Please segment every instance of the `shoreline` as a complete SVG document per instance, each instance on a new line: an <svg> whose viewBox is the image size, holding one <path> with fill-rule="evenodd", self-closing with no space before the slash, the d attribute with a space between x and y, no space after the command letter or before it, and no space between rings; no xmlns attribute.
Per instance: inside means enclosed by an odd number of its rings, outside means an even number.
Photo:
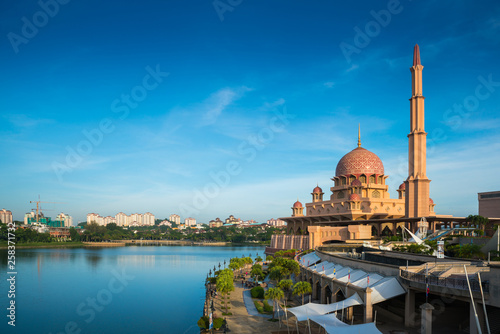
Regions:
<svg viewBox="0 0 500 334"><path fill-rule="evenodd" d="M236 247L243 246L253 246L257 247L260 246L265 247L265 245L254 243L242 243L220 242L197 242L181 240L154 240L156 241L148 240L115 240L111 242L64 242L60 243L32 244L15 244L15 249L27 249L60 248L67 248L104 247L124 247L137 245L142 246L155 245L159 246L168 245L197 246L215 246L213 247L228 246ZM0 245L0 250L7 250L9 245L5 244L6 245Z"/></svg>

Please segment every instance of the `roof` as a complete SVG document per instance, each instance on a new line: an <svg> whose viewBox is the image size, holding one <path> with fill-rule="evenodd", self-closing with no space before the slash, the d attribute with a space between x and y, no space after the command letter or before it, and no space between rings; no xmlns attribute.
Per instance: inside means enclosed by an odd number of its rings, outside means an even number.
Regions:
<svg viewBox="0 0 500 334"><path fill-rule="evenodd" d="M377 155L372 152L361 147L358 147L353 150L342 157L338 163L336 169L336 176L357 175L361 174L370 175L375 174L380 175L384 174L384 168L383 164L381 160Z"/></svg>

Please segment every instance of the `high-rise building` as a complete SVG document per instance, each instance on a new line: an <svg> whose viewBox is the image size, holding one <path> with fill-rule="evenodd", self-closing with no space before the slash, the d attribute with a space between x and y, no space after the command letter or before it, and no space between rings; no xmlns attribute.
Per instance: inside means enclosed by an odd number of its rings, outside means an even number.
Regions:
<svg viewBox="0 0 500 334"><path fill-rule="evenodd" d="M152 213L148 212L146 212L143 216L143 225L154 226L155 222L155 217Z"/></svg>
<svg viewBox="0 0 500 334"><path fill-rule="evenodd" d="M4 209L3 208L0 212L0 219L2 223L7 224L13 223L12 222L12 212L8 210Z"/></svg>
<svg viewBox="0 0 500 334"><path fill-rule="evenodd" d="M61 213L56 217L56 221L60 221L61 222L60 225L62 227L69 227L73 226L73 222L72 217L66 214L62 213Z"/></svg>
<svg viewBox="0 0 500 334"><path fill-rule="evenodd" d="M121 212L119 212L119 213L115 215L116 223L119 226L128 226L128 217L125 213Z"/></svg>
<svg viewBox="0 0 500 334"><path fill-rule="evenodd" d="M196 219L189 217L184 220L184 224L187 226L195 226L196 224Z"/></svg>
<svg viewBox="0 0 500 334"><path fill-rule="evenodd" d="M105 225L104 223L104 219L98 214L94 213L91 213L87 214L87 224L89 224L93 222L97 223L99 225Z"/></svg>
<svg viewBox="0 0 500 334"><path fill-rule="evenodd" d="M169 220L174 223L179 224L180 224L181 220L180 216L176 214L172 214L169 216Z"/></svg>
<svg viewBox="0 0 500 334"><path fill-rule="evenodd" d="M478 193L478 207L479 211L478 214L484 217L492 218L496 218L500 217L500 191L493 191L491 192L486 192Z"/></svg>

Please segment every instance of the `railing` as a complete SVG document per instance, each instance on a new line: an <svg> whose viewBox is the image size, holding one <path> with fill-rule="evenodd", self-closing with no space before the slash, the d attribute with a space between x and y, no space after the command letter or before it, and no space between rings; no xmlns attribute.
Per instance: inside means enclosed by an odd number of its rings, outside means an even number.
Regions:
<svg viewBox="0 0 500 334"><path fill-rule="evenodd" d="M405 270L400 270L400 276L404 279L415 282L426 284L433 286L445 287L462 290L468 290L467 280L459 278L439 277L417 273ZM471 290L474 291L480 292L480 287L478 281L469 279ZM482 282L483 291L488 294L489 290L489 283L489 281Z"/></svg>

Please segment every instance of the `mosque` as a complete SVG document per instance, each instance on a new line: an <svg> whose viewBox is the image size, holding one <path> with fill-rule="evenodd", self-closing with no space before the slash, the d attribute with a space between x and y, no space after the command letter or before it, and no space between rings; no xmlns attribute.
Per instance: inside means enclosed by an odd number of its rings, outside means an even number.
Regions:
<svg viewBox="0 0 500 334"><path fill-rule="evenodd" d="M312 202L303 205L299 200L293 204L291 217L279 218L287 222L287 236L276 236L270 247L281 248L312 248L333 242L349 242L349 240L368 240L383 234L394 235L401 232L404 225L413 232L423 225L431 232L441 227L462 221L466 218L447 215L437 215L434 210L435 205L430 196L430 181L426 174L426 142L424 97L422 91L422 65L420 59L419 47L415 44L413 58L413 66L411 67L412 95L410 99L410 132L408 136L409 148L408 153L408 178L398 187L398 198L390 198L383 162L376 154L362 147L359 127L357 147L342 157L337 165L329 198L324 198L325 192L317 185L312 192Z"/></svg>

